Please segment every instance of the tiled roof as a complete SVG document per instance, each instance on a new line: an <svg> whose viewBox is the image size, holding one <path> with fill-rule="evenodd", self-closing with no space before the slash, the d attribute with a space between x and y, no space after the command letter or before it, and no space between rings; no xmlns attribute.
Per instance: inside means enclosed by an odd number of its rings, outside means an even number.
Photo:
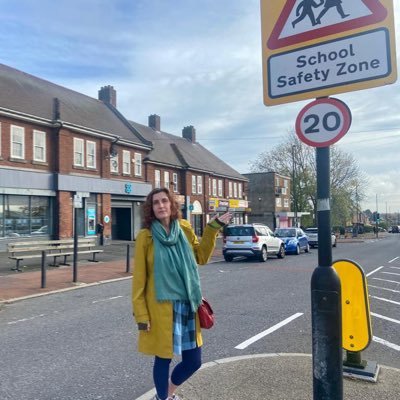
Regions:
<svg viewBox="0 0 400 400"><path fill-rule="evenodd" d="M143 138L153 143L154 148L146 158L148 160L157 163L168 164L175 167L186 168L203 171L226 177L242 180L248 180L242 175L198 143L193 143L186 139L161 131L157 131L147 126L131 121L129 121Z"/></svg>
<svg viewBox="0 0 400 400"><path fill-rule="evenodd" d="M101 101L28 74L17 70L5 65L0 64L0 108L9 110L45 119L49 121L53 121L53 110L54 98L59 99L60 109L60 120L67 123L94 130L104 132L111 135L115 135L134 143L142 144L141 140L135 136L132 130L105 104Z"/></svg>

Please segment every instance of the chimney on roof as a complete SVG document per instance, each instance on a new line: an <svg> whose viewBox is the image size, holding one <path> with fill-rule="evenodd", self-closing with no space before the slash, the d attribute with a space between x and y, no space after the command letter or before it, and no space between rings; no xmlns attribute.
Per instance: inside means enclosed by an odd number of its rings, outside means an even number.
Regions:
<svg viewBox="0 0 400 400"><path fill-rule="evenodd" d="M157 114L153 114L148 117L148 125L151 129L152 128L157 131L160 131L160 116L156 115Z"/></svg>
<svg viewBox="0 0 400 400"><path fill-rule="evenodd" d="M182 133L182 137L188 140L193 143L197 142L196 141L196 132L195 128L191 125L183 128Z"/></svg>
<svg viewBox="0 0 400 400"><path fill-rule="evenodd" d="M98 99L106 103L110 104L116 108L116 91L113 86L108 85L108 86L101 87L101 88L98 92Z"/></svg>

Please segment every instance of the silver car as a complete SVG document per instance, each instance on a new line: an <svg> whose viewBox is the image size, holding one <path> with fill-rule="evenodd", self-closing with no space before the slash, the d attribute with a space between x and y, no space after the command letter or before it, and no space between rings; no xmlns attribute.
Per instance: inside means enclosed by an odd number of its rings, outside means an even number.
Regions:
<svg viewBox="0 0 400 400"><path fill-rule="evenodd" d="M308 238L308 240L310 247L315 248L313 247L318 246L318 228L314 227L310 228L305 229L305 233ZM337 245L337 241L336 237L332 232L331 237L332 247L336 247Z"/></svg>
<svg viewBox="0 0 400 400"><path fill-rule="evenodd" d="M279 258L285 258L285 249L284 242L280 239L276 237L267 225L253 223L255 224L229 225L224 229L224 236L223 253L224 259L228 262L232 261L235 256L255 257L263 262L267 261L268 255L275 255Z"/></svg>

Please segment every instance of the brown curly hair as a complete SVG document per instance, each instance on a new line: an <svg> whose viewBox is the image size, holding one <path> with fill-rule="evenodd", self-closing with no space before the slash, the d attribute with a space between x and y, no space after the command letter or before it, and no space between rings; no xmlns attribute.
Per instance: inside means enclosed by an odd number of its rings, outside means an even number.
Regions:
<svg viewBox="0 0 400 400"><path fill-rule="evenodd" d="M157 219L156 218L153 209L153 195L164 192L167 196L171 204L171 220L179 219L182 217L179 204L176 199L174 195L170 193L169 189L165 188L156 188L151 191L147 196L145 201L143 205L143 224L144 228L150 229L153 221Z"/></svg>

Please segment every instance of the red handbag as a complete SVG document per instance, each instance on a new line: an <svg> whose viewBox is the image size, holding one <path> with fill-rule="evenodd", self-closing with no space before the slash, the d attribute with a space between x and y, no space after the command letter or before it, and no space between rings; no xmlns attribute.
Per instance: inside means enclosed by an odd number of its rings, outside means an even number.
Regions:
<svg viewBox="0 0 400 400"><path fill-rule="evenodd" d="M211 306L207 300L203 297L201 303L198 308L198 314L200 323L200 327L204 329L210 329L214 324L215 319L213 310Z"/></svg>

